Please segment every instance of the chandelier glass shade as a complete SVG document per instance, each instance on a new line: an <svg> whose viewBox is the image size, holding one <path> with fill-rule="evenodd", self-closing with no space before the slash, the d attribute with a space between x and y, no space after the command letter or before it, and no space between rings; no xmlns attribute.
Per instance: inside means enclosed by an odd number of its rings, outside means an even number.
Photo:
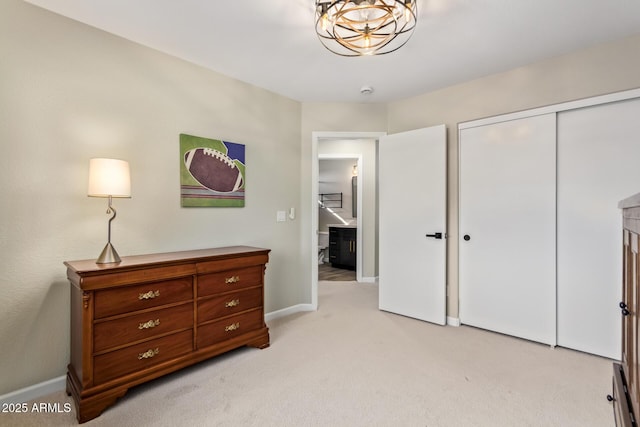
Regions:
<svg viewBox="0 0 640 427"><path fill-rule="evenodd" d="M342 0L338 1L324 0L316 0L315 27L317 35L324 46L332 52L342 56L380 55L392 52L398 49L408 41L415 27L417 19L417 0Z"/></svg>

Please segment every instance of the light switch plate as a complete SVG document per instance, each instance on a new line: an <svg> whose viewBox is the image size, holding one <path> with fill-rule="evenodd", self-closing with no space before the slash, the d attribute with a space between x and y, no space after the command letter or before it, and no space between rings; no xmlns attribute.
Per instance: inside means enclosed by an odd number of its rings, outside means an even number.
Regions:
<svg viewBox="0 0 640 427"><path fill-rule="evenodd" d="M286 220L286 211L277 211L277 222L285 222Z"/></svg>

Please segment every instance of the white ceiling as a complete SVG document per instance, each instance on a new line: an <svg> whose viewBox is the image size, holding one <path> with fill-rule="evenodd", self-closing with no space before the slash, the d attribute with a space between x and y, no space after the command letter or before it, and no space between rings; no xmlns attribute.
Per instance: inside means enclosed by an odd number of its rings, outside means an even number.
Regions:
<svg viewBox="0 0 640 427"><path fill-rule="evenodd" d="M324 49L314 31L313 0L25 0L37 5L128 39L299 101L308 102L386 102L405 98L490 74L503 71L596 44L640 33L640 0L418 0L419 18L415 32L406 45L394 53L372 57L340 57ZM362 96L360 89L364 85L374 87L374 93Z"/></svg>

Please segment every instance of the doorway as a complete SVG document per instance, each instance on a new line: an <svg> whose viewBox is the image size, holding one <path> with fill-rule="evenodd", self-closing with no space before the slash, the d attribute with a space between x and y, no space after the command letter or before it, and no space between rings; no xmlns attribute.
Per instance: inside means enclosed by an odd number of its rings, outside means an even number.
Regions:
<svg viewBox="0 0 640 427"><path fill-rule="evenodd" d="M321 153L319 157L318 202L318 281L356 281L356 273L358 248L356 237L361 230L357 226L357 202L358 198L357 183L360 158L343 157L342 155L328 157Z"/></svg>
<svg viewBox="0 0 640 427"><path fill-rule="evenodd" d="M356 200L356 229L362 232L357 233L355 246L359 249L356 253L356 282L375 282L377 271L377 227L376 182L377 173L376 168L377 146L378 138L386 133L374 132L312 132L312 142L311 201L311 252L312 283L311 296L313 310L318 308L318 263L319 211L318 207L319 183L319 159L357 159L356 163L358 172L356 180L357 191Z"/></svg>

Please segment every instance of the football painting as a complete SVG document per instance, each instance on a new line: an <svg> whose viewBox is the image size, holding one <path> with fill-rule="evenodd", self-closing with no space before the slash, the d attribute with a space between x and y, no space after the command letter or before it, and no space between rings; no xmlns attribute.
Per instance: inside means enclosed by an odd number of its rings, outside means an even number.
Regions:
<svg viewBox="0 0 640 427"><path fill-rule="evenodd" d="M181 185L181 207L244 207L245 193L245 146L241 144L183 134L180 134L180 163Z"/></svg>

